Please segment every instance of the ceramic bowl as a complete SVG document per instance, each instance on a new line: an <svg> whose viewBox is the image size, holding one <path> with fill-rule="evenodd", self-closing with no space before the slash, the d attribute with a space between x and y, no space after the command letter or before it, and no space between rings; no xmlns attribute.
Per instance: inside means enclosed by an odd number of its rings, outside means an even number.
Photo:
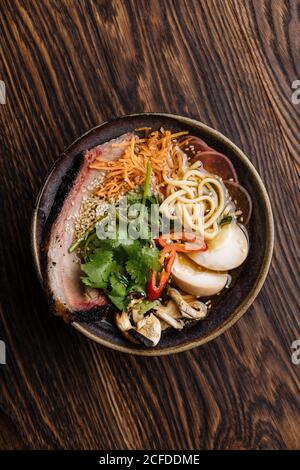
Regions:
<svg viewBox="0 0 300 470"><path fill-rule="evenodd" d="M51 171L40 193L34 210L32 226L32 248L36 269L39 277L42 282L41 262L41 248L44 226L55 198L59 196L59 188L66 173L75 165L83 151L110 140L136 128L148 126L156 129L162 127L176 131L187 130L192 134L204 139L210 146L223 153L231 160L237 172L240 182L247 190L252 197L253 205L253 211L249 226L250 249L248 257L239 270L236 280L216 304L209 315L204 321L196 322L186 327L180 332L170 329L163 333L160 343L154 349L144 349L125 340L115 326L106 321L101 321L93 323L72 323L73 327L94 341L113 349L128 353L144 355L162 355L181 352L201 345L210 341L221 334L233 325L247 310L253 302L262 287L268 271L272 255L273 245L273 217L270 203L266 190L258 173L245 154L233 143L219 132L198 121L186 117L157 113L146 113L125 116L100 125L92 129L78 139L59 157Z"/></svg>

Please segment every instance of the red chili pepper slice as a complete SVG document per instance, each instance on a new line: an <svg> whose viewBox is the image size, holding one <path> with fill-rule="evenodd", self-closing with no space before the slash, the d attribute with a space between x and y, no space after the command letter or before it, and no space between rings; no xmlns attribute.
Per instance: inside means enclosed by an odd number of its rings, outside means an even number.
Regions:
<svg viewBox="0 0 300 470"><path fill-rule="evenodd" d="M190 246L192 245L190 244L194 242L189 242L188 244L179 244L175 243L174 245L177 252L186 253L195 252L206 251L208 248L207 244L204 241L200 247L200 245Z"/></svg>
<svg viewBox="0 0 300 470"><path fill-rule="evenodd" d="M160 261L162 265L166 264L160 274L158 285L156 285L156 275L157 275L156 271L152 271L151 279L149 281L147 285L147 296L149 300L155 300L161 297L162 293L166 286L170 276L171 272L176 256L176 251L174 245L168 245L161 251Z"/></svg>
<svg viewBox="0 0 300 470"><path fill-rule="evenodd" d="M167 283L171 273L167 273L164 269L160 274L160 278L158 286L156 286L156 271L153 271L150 279L147 286L147 296L149 300L154 300L158 299L161 295Z"/></svg>

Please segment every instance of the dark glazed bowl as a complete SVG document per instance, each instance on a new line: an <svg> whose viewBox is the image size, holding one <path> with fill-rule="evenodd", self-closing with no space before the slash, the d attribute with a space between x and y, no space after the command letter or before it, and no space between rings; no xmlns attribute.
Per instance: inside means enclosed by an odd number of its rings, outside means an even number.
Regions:
<svg viewBox="0 0 300 470"><path fill-rule="evenodd" d="M59 196L59 188L66 173L75 165L82 151L103 143L134 129L147 126L154 128L164 127L174 131L187 130L192 134L204 139L209 145L227 155L234 165L241 183L250 193L253 203L253 211L249 226L250 248L249 256L240 269L236 281L220 299L207 318L203 321L192 324L181 331L169 330L163 333L160 343L154 349L144 349L128 342L121 335L115 326L105 321L101 321L93 323L72 323L74 327L89 338L101 344L116 350L129 353L143 355L162 355L180 352L203 344L215 338L230 327L247 311L262 287L268 271L273 251L273 216L267 192L256 170L242 151L227 138L215 130L195 120L180 116L156 113L145 113L125 116L103 124L94 128L75 141L60 157L55 164L40 193L33 216L32 229L32 249L37 272L41 282L42 278L40 255L44 227L54 201Z"/></svg>

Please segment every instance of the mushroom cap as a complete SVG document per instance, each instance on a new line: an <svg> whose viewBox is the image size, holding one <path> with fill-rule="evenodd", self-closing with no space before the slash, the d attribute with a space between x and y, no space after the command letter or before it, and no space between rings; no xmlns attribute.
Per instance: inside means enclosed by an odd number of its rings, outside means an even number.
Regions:
<svg viewBox="0 0 300 470"><path fill-rule="evenodd" d="M159 319L155 315L151 314L144 316L144 318L138 321L135 327L131 322L129 316L127 312L118 312L115 317L115 322L117 326L125 337L129 340L135 343L140 344L146 347L153 347L157 345L160 339L161 335L161 324Z"/></svg>
<svg viewBox="0 0 300 470"><path fill-rule="evenodd" d="M147 347L153 347L157 345L160 339L161 335L161 324L159 320L155 315L151 313L138 322L136 327L128 331L129 335L130 335L135 339L142 344Z"/></svg>
<svg viewBox="0 0 300 470"><path fill-rule="evenodd" d="M203 303L197 300L195 300L190 303L186 301L178 290L174 288L170 288L169 293L170 297L174 300L177 305L181 315L181 317L186 318L192 320L199 320L205 318L207 314L207 306Z"/></svg>

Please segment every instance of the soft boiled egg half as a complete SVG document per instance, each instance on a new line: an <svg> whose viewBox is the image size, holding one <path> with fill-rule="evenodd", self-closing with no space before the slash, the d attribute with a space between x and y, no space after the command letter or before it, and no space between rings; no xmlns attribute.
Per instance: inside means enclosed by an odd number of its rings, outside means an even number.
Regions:
<svg viewBox="0 0 300 470"><path fill-rule="evenodd" d="M219 233L212 241L208 242L208 248L206 251L184 254L177 254L172 270L174 283L181 289L187 293L200 297L206 297L215 295L225 287L228 281L228 275L227 271L231 270L242 264L247 257L249 246L247 234L245 230L235 223L223 226Z"/></svg>
<svg viewBox="0 0 300 470"><path fill-rule="evenodd" d="M226 271L231 270L241 265L245 260L248 254L249 244L246 230L236 223L231 223L221 228L220 232L212 241L208 242L208 249L205 251L193 253L189 253L188 256L196 263L202 267L210 270L221 271Z"/></svg>
<svg viewBox="0 0 300 470"><path fill-rule="evenodd" d="M201 267L184 254L178 253L172 269L173 280L176 285L185 292L199 297L208 297L216 294L224 288L228 280L228 276L227 273L210 271Z"/></svg>

